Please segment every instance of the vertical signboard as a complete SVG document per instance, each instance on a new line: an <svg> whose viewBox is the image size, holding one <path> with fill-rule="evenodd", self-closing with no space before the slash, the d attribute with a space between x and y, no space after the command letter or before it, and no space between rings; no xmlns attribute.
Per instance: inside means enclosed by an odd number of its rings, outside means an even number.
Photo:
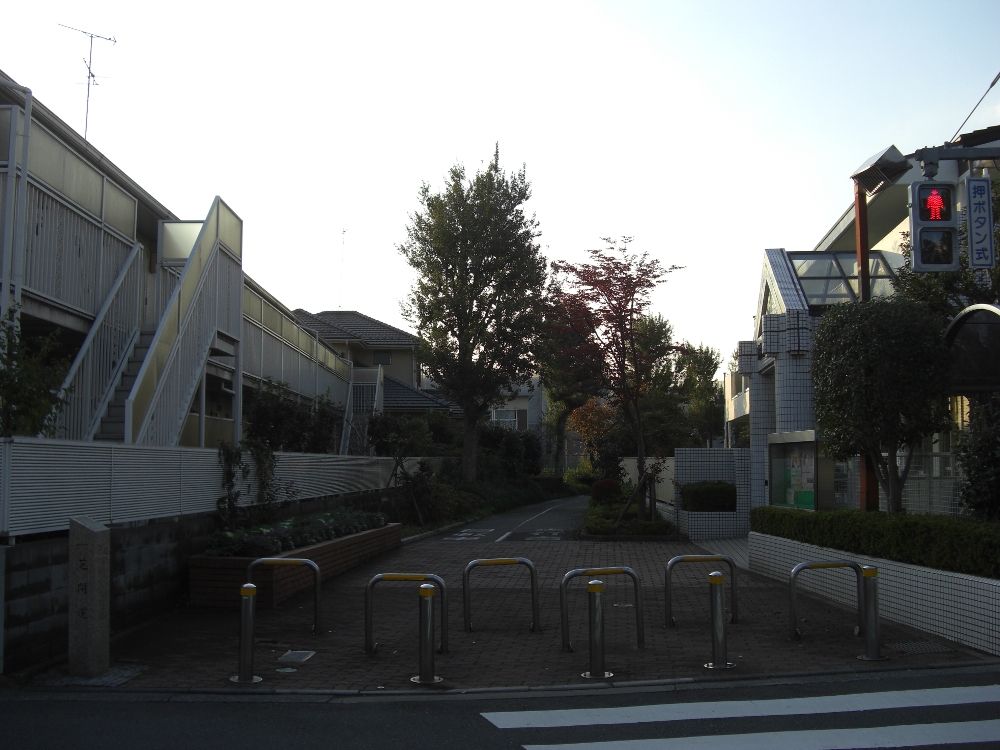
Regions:
<svg viewBox="0 0 1000 750"><path fill-rule="evenodd" d="M995 265L994 230L992 211L991 180L986 177L978 178L970 177L966 179L967 213L967 230L970 267L974 269L992 269Z"/></svg>

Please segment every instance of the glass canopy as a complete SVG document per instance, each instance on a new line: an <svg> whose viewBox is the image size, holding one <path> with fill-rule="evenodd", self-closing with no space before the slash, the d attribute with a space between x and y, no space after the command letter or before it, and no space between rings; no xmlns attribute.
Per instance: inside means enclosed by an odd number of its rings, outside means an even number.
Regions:
<svg viewBox="0 0 1000 750"><path fill-rule="evenodd" d="M854 253L805 251L787 253L795 271L800 286L810 307L823 306L845 302L857 302L859 295L857 262ZM872 296L889 296L892 292L892 281L895 277L895 271L904 261L899 254L879 251L870 251L869 270Z"/></svg>

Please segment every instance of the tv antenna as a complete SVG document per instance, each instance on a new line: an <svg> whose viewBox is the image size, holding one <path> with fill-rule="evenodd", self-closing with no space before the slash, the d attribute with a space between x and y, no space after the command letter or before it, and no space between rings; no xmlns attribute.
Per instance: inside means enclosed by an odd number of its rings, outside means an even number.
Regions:
<svg viewBox="0 0 1000 750"><path fill-rule="evenodd" d="M63 27L85 35L89 37L89 50L88 57L83 60L88 73L85 118L84 139L87 140L87 135L89 123L89 105L91 86L98 85L92 66L93 43L95 38L111 42L113 44L117 43L115 37L107 37L63 24L57 24Z"/></svg>

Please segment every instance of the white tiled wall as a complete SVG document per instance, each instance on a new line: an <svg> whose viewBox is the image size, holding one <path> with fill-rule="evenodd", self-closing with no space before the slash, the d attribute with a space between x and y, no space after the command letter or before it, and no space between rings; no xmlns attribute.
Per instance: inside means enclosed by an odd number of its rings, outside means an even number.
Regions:
<svg viewBox="0 0 1000 750"><path fill-rule="evenodd" d="M787 582L791 569L800 562L841 559L878 567L880 617L1000 656L1000 581L933 569L876 558L869 558L773 536L750 532L749 537L750 570ZM851 607L856 606L856 575L849 569L803 571L798 577L796 587L828 598Z"/></svg>
<svg viewBox="0 0 1000 750"><path fill-rule="evenodd" d="M750 489L750 454L748 449L676 449L674 459L674 479L677 487L674 498L678 527L690 540L699 540L743 536L749 529ZM712 480L726 481L735 484L737 489L736 513L689 513L682 510L679 486L688 483Z"/></svg>

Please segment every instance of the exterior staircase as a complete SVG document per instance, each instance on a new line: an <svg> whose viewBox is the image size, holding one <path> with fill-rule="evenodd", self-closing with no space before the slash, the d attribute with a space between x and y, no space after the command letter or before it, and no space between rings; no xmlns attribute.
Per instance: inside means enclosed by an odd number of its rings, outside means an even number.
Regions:
<svg viewBox="0 0 1000 750"><path fill-rule="evenodd" d="M138 373L147 354L155 332L141 332L126 366L122 373L121 379L108 405L106 412L94 437L98 441L124 442L124 429L125 403L135 382Z"/></svg>

